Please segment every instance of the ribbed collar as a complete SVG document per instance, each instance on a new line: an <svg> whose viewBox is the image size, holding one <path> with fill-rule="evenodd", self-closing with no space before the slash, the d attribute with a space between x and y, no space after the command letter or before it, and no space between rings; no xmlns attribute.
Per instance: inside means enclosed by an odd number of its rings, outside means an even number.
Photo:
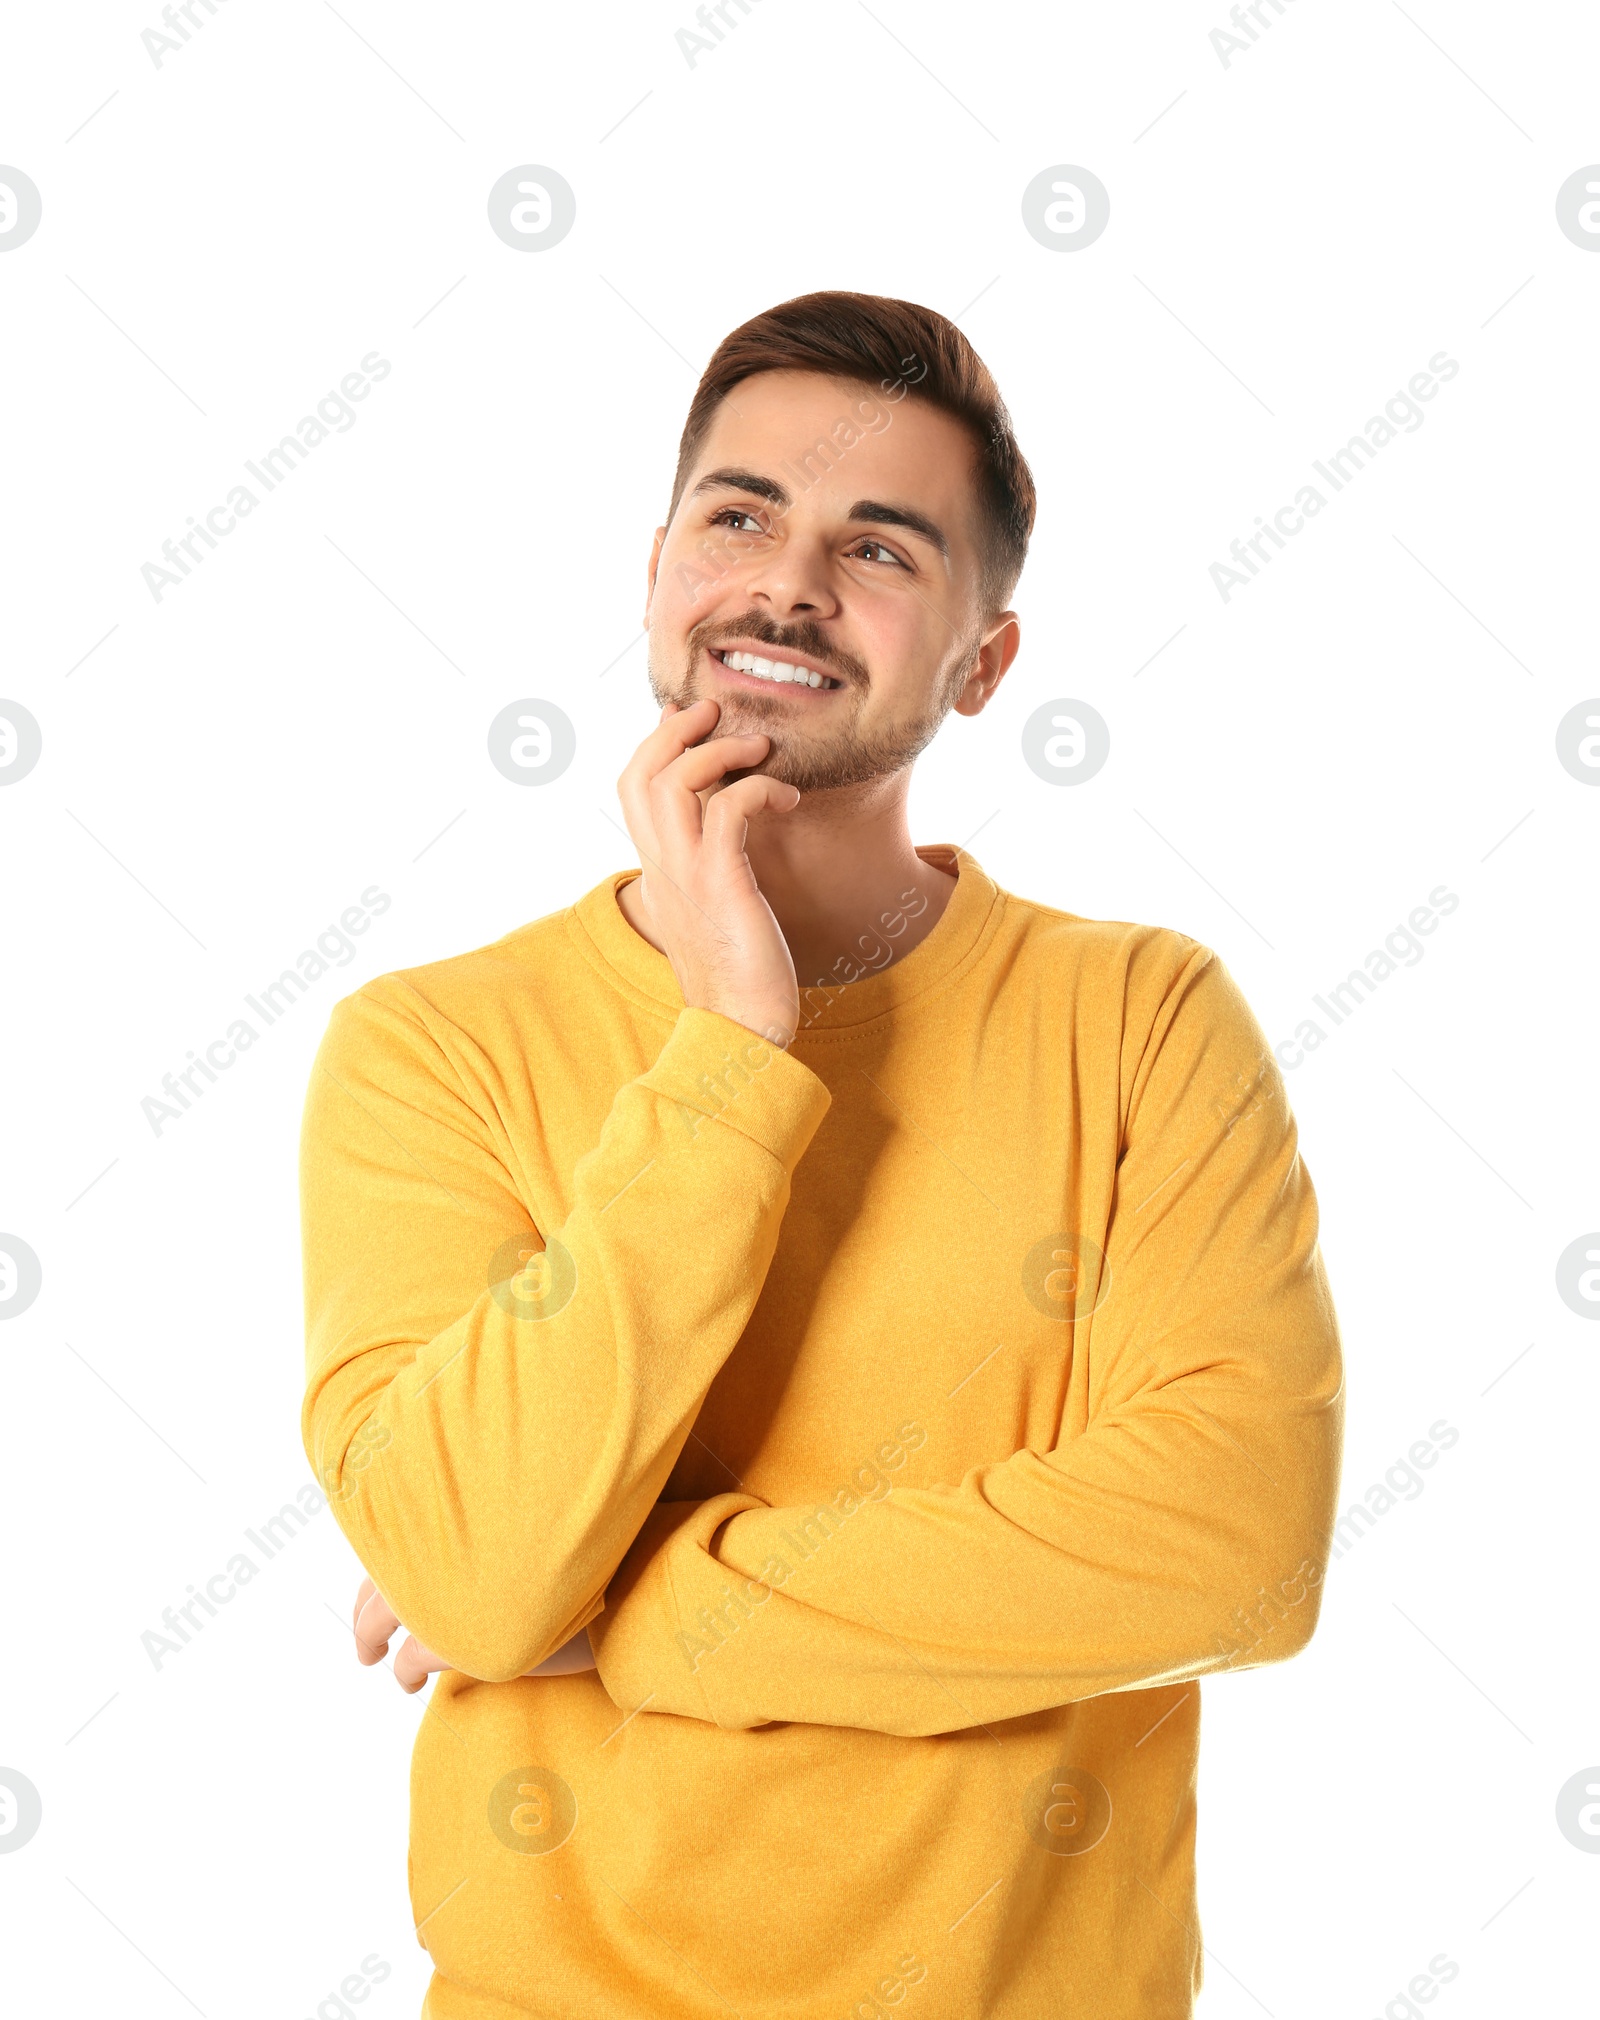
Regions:
<svg viewBox="0 0 1600 2020"><path fill-rule="evenodd" d="M907 956L852 983L809 988L801 976L801 1022L794 1045L862 1027L954 982L978 957L1000 920L1002 892L972 855L958 845L936 843L916 846L915 854L957 879L937 925ZM625 992L674 1015L683 1008L683 996L670 962L631 926L617 901L618 889L642 873L632 869L612 873L572 905L567 918L581 948ZM863 922L863 933L871 933L871 922Z"/></svg>

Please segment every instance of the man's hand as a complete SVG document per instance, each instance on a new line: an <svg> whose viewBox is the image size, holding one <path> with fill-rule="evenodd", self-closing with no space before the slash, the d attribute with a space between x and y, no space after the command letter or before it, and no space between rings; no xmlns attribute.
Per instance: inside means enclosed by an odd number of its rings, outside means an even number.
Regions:
<svg viewBox="0 0 1600 2020"><path fill-rule="evenodd" d="M703 810L697 795L731 771L761 762L772 742L765 732L707 738L718 718L719 705L708 697L682 710L669 701L657 729L644 740L618 781L619 797L643 866L637 894L650 927L676 974L686 1005L721 1013L786 1049L794 1037L799 1017L797 980L789 947L757 881L744 847L750 816L791 812L801 796L795 786L755 773L711 794Z"/></svg>
<svg viewBox="0 0 1600 2020"><path fill-rule="evenodd" d="M353 1622L358 1658L364 1666L378 1663L387 1654L390 1640L402 1623L370 1577L363 1579L356 1598ZM452 1666L409 1634L394 1658L394 1676L409 1695L420 1689L427 1676ZM552 1676L578 1673L596 1667L586 1630L582 1630L526 1676Z"/></svg>

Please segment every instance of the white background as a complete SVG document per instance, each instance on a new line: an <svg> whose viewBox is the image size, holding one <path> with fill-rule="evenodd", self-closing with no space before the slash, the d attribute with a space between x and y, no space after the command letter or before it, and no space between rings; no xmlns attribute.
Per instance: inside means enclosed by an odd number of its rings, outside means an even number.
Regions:
<svg viewBox="0 0 1600 2020"><path fill-rule="evenodd" d="M1557 231L1556 189L1600 153L1600 19L1587 7L1292 0L1225 66L1210 41L1222 3L1015 9L762 0L691 67L674 41L688 4L553 8L228 0L157 67L140 42L156 9L99 2L8 17L0 153L43 192L41 229L1 260L4 694L40 720L43 759L1 797L9 990L1 1225L42 1257L42 1294L0 1331L6 1641L0 1759L42 1791L43 1827L0 1865L0 1966L21 2011L305 2017L372 1952L393 1968L362 2010L384 2020L416 2013L428 1973L404 1894L408 1750L423 1704L353 1659L346 1621L359 1566L326 1510L182 1653L154 1668L139 1639L310 1477L298 1435L302 1350L295 1152L308 1066L331 1004L374 974L465 950L568 903L632 856L613 780L653 720L639 626L645 564L695 377L725 331L777 299L832 285L912 298L956 316L1000 381L1041 491L1017 666L981 719L951 718L915 774L914 838L967 843L1003 887L1076 912L1174 925L1218 949L1276 1041L1442 882L1461 899L1425 949L1288 1075L1348 1354L1347 1506L1442 1418L1460 1440L1331 1570L1319 1633L1298 1660L1206 1684L1199 1871L1208 1961L1202 2016L1376 2016L1442 1951L1460 1968L1426 2008L1445 2017L1590 2011L1599 1866L1556 1829L1557 1790L1599 1758L1591 1533L1599 1331L1556 1296L1556 1256L1600 1223L1594 1160L1595 791L1556 762L1557 721L1600 689L1593 639L1598 258ZM191 1112L154 1134L139 1106L373 883L391 909ZM1269 568L1224 603L1207 572L1441 349L1461 371ZM373 349L394 368L338 432L159 603L139 572ZM578 728L576 762L540 790L510 784L486 760L489 719L524 696L558 702ZM485 221L490 184L523 162L554 166L577 192L576 228L536 256L505 247ZM1085 165L1110 189L1111 225L1093 247L1047 250L1022 227L1024 185L1055 163ZM1085 700L1111 725L1109 764L1067 790L1022 763L1019 728L1041 702Z"/></svg>

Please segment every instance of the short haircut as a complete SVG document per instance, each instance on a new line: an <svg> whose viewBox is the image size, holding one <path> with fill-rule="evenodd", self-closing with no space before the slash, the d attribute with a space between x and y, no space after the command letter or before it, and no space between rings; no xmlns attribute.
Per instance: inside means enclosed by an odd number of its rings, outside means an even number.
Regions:
<svg viewBox="0 0 1600 2020"><path fill-rule="evenodd" d="M980 596L986 617L1007 607L1024 563L1036 512L1036 493L1031 471L1016 442L1009 415L992 375L956 324L937 312L908 301L846 291L821 291L790 299L752 318L724 337L704 370L689 410L680 443L668 520L674 515L720 403L742 381L761 372L785 370L821 373L889 392L898 384L911 395L947 413L965 427L976 448L977 521L980 547Z"/></svg>

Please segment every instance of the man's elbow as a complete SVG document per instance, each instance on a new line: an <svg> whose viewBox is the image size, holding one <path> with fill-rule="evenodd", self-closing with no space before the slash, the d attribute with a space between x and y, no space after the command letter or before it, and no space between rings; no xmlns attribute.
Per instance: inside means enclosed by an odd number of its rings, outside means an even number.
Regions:
<svg viewBox="0 0 1600 2020"><path fill-rule="evenodd" d="M556 1590L556 1578L542 1578L525 1564L499 1566L487 1576L470 1577L460 1555L426 1555L360 1523L340 1521L366 1573L399 1618L403 1630L455 1671L481 1682L502 1682L524 1675L562 1645L600 1609L592 1601L572 1624L574 1609L571 1592ZM529 1585L546 1590L543 1603L523 1593ZM519 1603L508 1603L508 1595L518 1595Z"/></svg>
<svg viewBox="0 0 1600 2020"><path fill-rule="evenodd" d="M481 1642L464 1651L461 1660L451 1662L451 1667L479 1682L502 1683L525 1674L537 1664L518 1652L510 1652L504 1645Z"/></svg>
<svg viewBox="0 0 1600 2020"><path fill-rule="evenodd" d="M519 1615L485 1598L463 1594L444 1606L416 1603L404 1625L422 1644L442 1657L450 1668L479 1682L493 1683L505 1682L526 1674L571 1638L564 1626L552 1617L531 1618Z"/></svg>
<svg viewBox="0 0 1600 2020"><path fill-rule="evenodd" d="M1305 1555L1293 1571L1284 1576L1260 1581L1254 1593L1230 1612L1218 1625L1218 1668L1250 1667L1291 1658L1309 1643L1319 1619L1326 1564L1322 1557L1314 1553Z"/></svg>

